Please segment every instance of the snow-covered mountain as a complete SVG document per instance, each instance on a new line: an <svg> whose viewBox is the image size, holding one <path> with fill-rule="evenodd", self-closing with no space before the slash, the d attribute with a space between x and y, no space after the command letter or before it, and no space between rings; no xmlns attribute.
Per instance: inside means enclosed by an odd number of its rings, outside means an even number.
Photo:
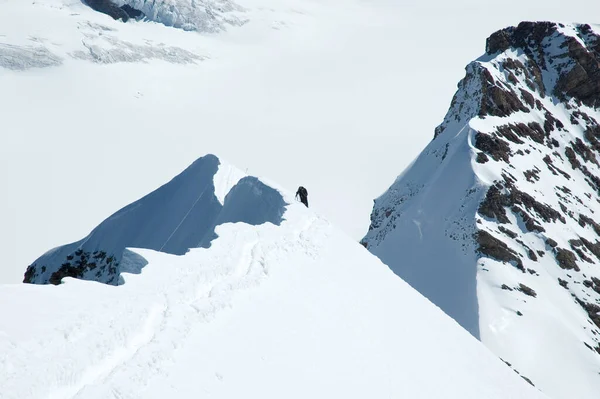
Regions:
<svg viewBox="0 0 600 399"><path fill-rule="evenodd" d="M265 185L255 178L247 176L233 167L221 164L215 156L209 155L199 159L183 172L168 183L148 195L113 214L82 240L54 249L43 255L27 268L24 283L59 284L64 277L74 277L117 285L122 268L121 261L126 247L146 248L181 256L191 248L208 247L215 236L215 226L231 222L243 222L251 224L273 223L280 224L285 205L282 197L277 191Z"/></svg>
<svg viewBox="0 0 600 399"><path fill-rule="evenodd" d="M111 278L120 273L118 286L64 277L60 285L0 285L0 303L11 303L0 308L0 396L4 399L52 398L166 398L231 397L292 398L371 397L529 399L546 397L511 370L455 322L400 279L378 259L312 211L294 200L293 195L227 165L213 156L205 156L162 187L113 215L81 242L63 247L43 256L48 265L42 279L60 263L51 261L73 254L88 265L82 277L96 277L89 265L96 249L119 256L124 245L143 245L161 250L127 248ZM185 252L184 247L204 245Z"/></svg>
<svg viewBox="0 0 600 399"><path fill-rule="evenodd" d="M468 65L443 123L436 129L434 139L413 163L375 203L369 230L362 243L400 276L441 308L500 357L518 370L549 396L556 398L597 398L600 387L600 177L600 26L524 22L516 26L499 31L488 37L485 55Z"/></svg>

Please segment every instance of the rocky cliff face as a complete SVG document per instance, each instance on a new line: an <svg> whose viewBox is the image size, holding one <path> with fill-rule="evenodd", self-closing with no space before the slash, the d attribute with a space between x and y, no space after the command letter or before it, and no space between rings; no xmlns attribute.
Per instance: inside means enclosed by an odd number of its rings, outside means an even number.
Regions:
<svg viewBox="0 0 600 399"><path fill-rule="evenodd" d="M600 89L600 27L586 25L569 25L547 22L524 22L493 34L487 39L485 55L468 65L443 123L436 128L434 139L414 163L375 203L369 230L362 243L401 276L428 297L495 352L553 398L571 398L575 389L581 397L596 398L600 383Z"/></svg>

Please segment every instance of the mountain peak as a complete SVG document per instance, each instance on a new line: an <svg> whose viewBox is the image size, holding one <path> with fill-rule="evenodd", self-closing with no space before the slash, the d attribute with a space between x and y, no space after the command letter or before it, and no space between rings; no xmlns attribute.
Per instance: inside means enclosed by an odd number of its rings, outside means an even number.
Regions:
<svg viewBox="0 0 600 399"><path fill-rule="evenodd" d="M191 248L208 247L216 236L215 227L222 224L242 222L254 225L265 223L279 224L287 204L279 192L263 183L256 177L247 176L236 168L221 161L214 155L207 155L197 160L169 182L137 201L116 212L98 226L85 239L50 250L28 267L23 282L42 284L60 284L63 277L74 277L116 285L120 282L121 260L127 247L145 248L182 256Z"/></svg>
<svg viewBox="0 0 600 399"><path fill-rule="evenodd" d="M375 203L368 232L362 243L396 272L550 396L558 398L594 398L600 386L596 371L600 365L600 285L600 227L595 220L600 211L600 39L597 26L544 22L524 22L494 33L487 41L486 53L468 65L442 124L436 128L434 139L414 162ZM539 364L553 364L554 370L540 369ZM565 384L561 377L566 374L571 384ZM523 337L528 337L528 346L522 347Z"/></svg>
<svg viewBox="0 0 600 399"><path fill-rule="evenodd" d="M554 22L542 21L537 22L523 21L516 27L512 26L494 32L486 41L486 53L489 55L499 52L503 52L511 48L515 49L530 50L542 48L542 41L547 38L551 37L557 31L559 24Z"/></svg>

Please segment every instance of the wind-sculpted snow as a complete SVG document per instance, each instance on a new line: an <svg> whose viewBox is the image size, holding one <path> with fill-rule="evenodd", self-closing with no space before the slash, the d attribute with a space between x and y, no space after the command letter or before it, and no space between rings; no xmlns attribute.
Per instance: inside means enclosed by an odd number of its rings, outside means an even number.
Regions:
<svg viewBox="0 0 600 399"><path fill-rule="evenodd" d="M12 70L24 70L32 68L41 68L61 65L62 61L61 57L57 56L41 45L33 46L20 46L0 43L0 68L4 68Z"/></svg>
<svg viewBox="0 0 600 399"><path fill-rule="evenodd" d="M207 247L216 236L214 227L227 223L245 223L255 225L266 223L280 224L286 204L279 192L267 186L255 177L246 176L238 180L222 182L214 178L228 178L217 174L220 167L231 170L231 166L223 165L215 156L209 155L199 159L178 176L160 188L117 212L102 223L85 238L77 242L54 249L39 258L27 269L24 282L44 284L48 283L57 284L66 276L115 284L119 283L121 257L126 247L146 248L183 256L190 248ZM219 187L219 193L227 192L223 205L215 194L215 184Z"/></svg>
<svg viewBox="0 0 600 399"><path fill-rule="evenodd" d="M12 305L0 307L0 384L3 399L63 398L76 399L128 398L132 399L197 398L383 398L390 397L466 399L541 399L545 396L525 382L454 322L395 275L373 255L294 199L291 193L284 194L285 215L272 212L282 204L272 188L259 184L255 178L243 178L236 185L236 174L223 173L216 186L234 185L224 202L222 216L225 221L256 217L244 209L246 196L263 219L273 218L281 223L225 223L216 228L217 237L208 248L195 248L181 256L144 249L127 249L122 262L123 269L137 274L124 274L125 284L116 287L68 278L59 286L14 285L0 287L0 302ZM216 159L204 158L169 184L181 191L198 192L198 188L182 185L191 177L210 182L217 166ZM114 216L122 220L143 207L147 197L138 208L131 207ZM202 206L218 206L218 201L202 199ZM152 233L152 225L131 226ZM164 199L154 193L153 202ZM171 206L164 212L176 212Z"/></svg>
<svg viewBox="0 0 600 399"><path fill-rule="evenodd" d="M487 54L469 65L444 121L436 130L434 139L414 163L375 203L369 231L362 243L372 252L534 384L554 398L595 398L600 387L600 227L597 220L600 205L600 27L527 22L495 33L487 40Z"/></svg>

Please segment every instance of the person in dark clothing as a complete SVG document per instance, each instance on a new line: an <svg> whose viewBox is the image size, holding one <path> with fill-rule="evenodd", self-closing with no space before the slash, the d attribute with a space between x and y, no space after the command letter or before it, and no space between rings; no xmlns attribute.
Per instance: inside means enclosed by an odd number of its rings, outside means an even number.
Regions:
<svg viewBox="0 0 600 399"><path fill-rule="evenodd" d="M299 196L301 202L307 207L308 207L308 193L306 189L302 186L300 186L297 191L296 194L296 198L297 200Z"/></svg>

